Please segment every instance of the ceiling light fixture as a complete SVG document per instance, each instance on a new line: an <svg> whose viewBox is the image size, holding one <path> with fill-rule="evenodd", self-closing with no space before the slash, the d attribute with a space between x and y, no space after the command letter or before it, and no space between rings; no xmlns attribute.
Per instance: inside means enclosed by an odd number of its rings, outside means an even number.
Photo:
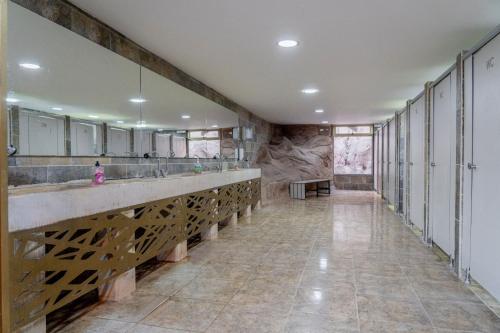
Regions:
<svg viewBox="0 0 500 333"><path fill-rule="evenodd" d="M282 40L278 42L278 44L279 46L285 48L290 48L298 46L299 42L295 40Z"/></svg>
<svg viewBox="0 0 500 333"><path fill-rule="evenodd" d="M192 117L189 115L182 115L182 117L181 115L182 119L189 119Z"/></svg>
<svg viewBox="0 0 500 333"><path fill-rule="evenodd" d="M98 119L99 117L100 116L93 115L89 115L89 118Z"/></svg>
<svg viewBox="0 0 500 333"><path fill-rule="evenodd" d="M324 110L322 109L317 109L316 108L315 113L324 113Z"/></svg>
<svg viewBox="0 0 500 333"><path fill-rule="evenodd" d="M121 124L123 124L125 122L121 120L117 120L116 123Z"/></svg>
<svg viewBox="0 0 500 333"><path fill-rule="evenodd" d="M320 122L323 124L328 124L328 121L325 120L325 121Z"/></svg>
<svg viewBox="0 0 500 333"><path fill-rule="evenodd" d="M144 98L140 97L138 98L133 98L129 99L130 102L135 103L143 103L147 101Z"/></svg>
<svg viewBox="0 0 500 333"><path fill-rule="evenodd" d="M305 94L314 94L318 92L319 92L319 90L315 88L304 88L306 89L302 89L301 92Z"/></svg>
<svg viewBox="0 0 500 333"><path fill-rule="evenodd" d="M138 121L136 127L141 128L142 128L146 127L146 121Z"/></svg>
<svg viewBox="0 0 500 333"><path fill-rule="evenodd" d="M52 107L51 109L55 111L61 111L64 109L60 107Z"/></svg>
<svg viewBox="0 0 500 333"><path fill-rule="evenodd" d="M214 128L217 128L218 126L219 125L215 124L210 127Z"/></svg>
<svg viewBox="0 0 500 333"><path fill-rule="evenodd" d="M40 65L32 63L20 63L19 66L25 69L36 70L40 69L41 68Z"/></svg>
<svg viewBox="0 0 500 333"><path fill-rule="evenodd" d="M15 103L20 102L20 100L12 97L8 97L4 100L8 103Z"/></svg>

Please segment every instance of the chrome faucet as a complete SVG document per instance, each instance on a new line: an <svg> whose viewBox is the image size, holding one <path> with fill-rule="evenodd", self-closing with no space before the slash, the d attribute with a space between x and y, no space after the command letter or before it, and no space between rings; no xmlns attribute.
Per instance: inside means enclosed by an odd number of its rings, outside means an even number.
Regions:
<svg viewBox="0 0 500 333"><path fill-rule="evenodd" d="M216 153L215 156L218 160L218 164L217 168L218 172L222 172L223 171L224 155L220 154L221 153Z"/></svg>
<svg viewBox="0 0 500 333"><path fill-rule="evenodd" d="M155 178L161 178L159 177L165 178L165 173L163 169L161 169L161 158L159 157L156 158L157 162L157 167L154 171Z"/></svg>

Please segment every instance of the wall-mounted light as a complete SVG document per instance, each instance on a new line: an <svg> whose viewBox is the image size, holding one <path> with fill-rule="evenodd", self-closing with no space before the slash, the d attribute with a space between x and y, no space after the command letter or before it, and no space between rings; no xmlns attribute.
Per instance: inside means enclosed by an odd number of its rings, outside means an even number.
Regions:
<svg viewBox="0 0 500 333"><path fill-rule="evenodd" d="M184 119L189 119L192 117L189 115L182 115L181 118Z"/></svg>
<svg viewBox="0 0 500 333"><path fill-rule="evenodd" d="M15 103L20 102L20 100L12 97L8 97L4 100L8 103Z"/></svg>
<svg viewBox="0 0 500 333"><path fill-rule="evenodd" d="M315 113L324 113L324 110L322 109L317 109L316 108Z"/></svg>
<svg viewBox="0 0 500 333"><path fill-rule="evenodd" d="M125 122L121 120L117 120L116 123L118 124L122 124Z"/></svg>
<svg viewBox="0 0 500 333"><path fill-rule="evenodd" d="M323 124L328 124L328 121L325 120L325 121L320 122Z"/></svg>
<svg viewBox="0 0 500 333"><path fill-rule="evenodd" d="M93 119L97 119L100 117L96 115L90 115L88 117Z"/></svg>
<svg viewBox="0 0 500 333"><path fill-rule="evenodd" d="M64 109L60 107L52 107L51 109L55 111L61 111Z"/></svg>

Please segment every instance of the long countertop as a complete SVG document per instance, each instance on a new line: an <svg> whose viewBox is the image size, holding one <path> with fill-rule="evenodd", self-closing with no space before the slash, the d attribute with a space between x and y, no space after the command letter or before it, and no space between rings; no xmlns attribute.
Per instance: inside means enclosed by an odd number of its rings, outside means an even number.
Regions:
<svg viewBox="0 0 500 333"><path fill-rule="evenodd" d="M197 175L174 175L163 178L148 178L119 180L109 181L102 185L93 186L87 181L48 185L24 186L9 189L8 209L9 232L37 227L73 218L85 216L116 209L191 193L234 183L261 177L261 169L243 169L234 171L210 172Z"/></svg>

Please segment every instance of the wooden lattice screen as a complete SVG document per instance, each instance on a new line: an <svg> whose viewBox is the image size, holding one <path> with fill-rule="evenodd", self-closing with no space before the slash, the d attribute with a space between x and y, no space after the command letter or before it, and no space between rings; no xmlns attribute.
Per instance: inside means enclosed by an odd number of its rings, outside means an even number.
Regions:
<svg viewBox="0 0 500 333"><path fill-rule="evenodd" d="M233 214L260 200L260 179L254 179L217 188L165 199L88 216L62 221L46 226L10 233L11 257L10 263L12 327L16 328L22 326L59 308L132 268L154 257L159 253L173 248L179 243L204 231L211 226L229 217Z"/></svg>

